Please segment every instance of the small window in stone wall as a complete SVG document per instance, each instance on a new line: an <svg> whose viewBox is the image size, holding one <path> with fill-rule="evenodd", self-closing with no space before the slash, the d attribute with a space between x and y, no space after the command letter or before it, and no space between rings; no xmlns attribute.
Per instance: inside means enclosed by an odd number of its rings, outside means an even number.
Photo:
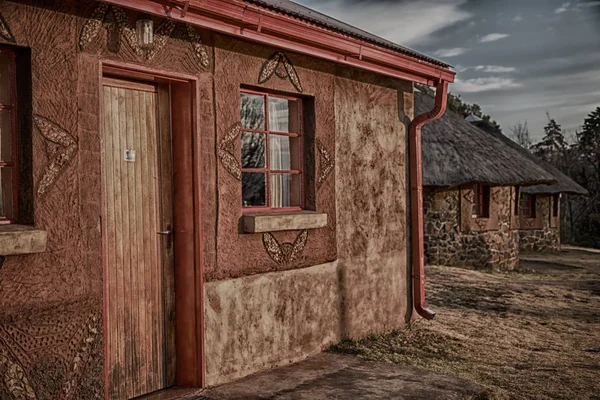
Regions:
<svg viewBox="0 0 600 400"><path fill-rule="evenodd" d="M520 197L520 204L521 216L528 218L536 218L536 208L535 195L532 195L524 193Z"/></svg>
<svg viewBox="0 0 600 400"><path fill-rule="evenodd" d="M517 216L519 215L519 207L520 191L520 187L518 186L515 187L514 207L514 215Z"/></svg>
<svg viewBox="0 0 600 400"><path fill-rule="evenodd" d="M476 184L473 186L474 194L472 208L472 218L489 218L490 192L490 187L487 185Z"/></svg>
<svg viewBox="0 0 600 400"><path fill-rule="evenodd" d="M559 216L560 204L560 194L554 194L552 198L553 200L553 217L557 218Z"/></svg>

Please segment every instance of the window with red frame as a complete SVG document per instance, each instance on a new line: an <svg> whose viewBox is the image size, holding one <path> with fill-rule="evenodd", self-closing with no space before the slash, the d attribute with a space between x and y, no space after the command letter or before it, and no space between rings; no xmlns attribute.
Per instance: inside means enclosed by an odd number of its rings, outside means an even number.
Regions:
<svg viewBox="0 0 600 400"><path fill-rule="evenodd" d="M242 206L244 211L266 211L299 210L303 207L303 140L302 117L302 101L298 98L246 90L242 90L240 98L241 140L242 180Z"/></svg>
<svg viewBox="0 0 600 400"><path fill-rule="evenodd" d="M526 193L521 193L520 204L521 216L529 218L535 218L535 195L531 195Z"/></svg>
<svg viewBox="0 0 600 400"><path fill-rule="evenodd" d="M0 47L0 191L0 223L7 223L15 221L17 217L17 168L16 164L17 156L17 114L16 81L15 54L9 49L4 47Z"/></svg>
<svg viewBox="0 0 600 400"><path fill-rule="evenodd" d="M472 218L489 218L489 207L490 187L487 185L475 184L473 187L474 193L474 197L472 207Z"/></svg>

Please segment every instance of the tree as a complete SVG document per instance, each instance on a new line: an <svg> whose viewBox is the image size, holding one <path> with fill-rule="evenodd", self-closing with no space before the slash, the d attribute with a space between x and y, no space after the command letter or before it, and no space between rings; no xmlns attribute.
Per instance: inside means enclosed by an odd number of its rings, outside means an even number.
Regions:
<svg viewBox="0 0 600 400"><path fill-rule="evenodd" d="M512 140L519 144L522 148L529 149L532 145L532 143L528 129L527 122L526 120L525 123L518 122L513 126L508 129L512 132L509 136Z"/></svg>
<svg viewBox="0 0 600 400"><path fill-rule="evenodd" d="M568 148L562 129L561 125L557 123L555 119L550 118L550 116L547 112L549 122L544 128L544 136L540 142L530 147L537 156L549 162L556 161L556 158L565 155Z"/></svg>
<svg viewBox="0 0 600 400"><path fill-rule="evenodd" d="M577 134L578 143L579 145L581 154L595 171L600 181L600 107L598 107L585 118L581 132Z"/></svg>

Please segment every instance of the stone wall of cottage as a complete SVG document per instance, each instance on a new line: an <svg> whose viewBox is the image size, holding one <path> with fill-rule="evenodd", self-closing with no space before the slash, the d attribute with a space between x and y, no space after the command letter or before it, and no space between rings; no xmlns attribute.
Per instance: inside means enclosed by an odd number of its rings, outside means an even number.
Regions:
<svg viewBox="0 0 600 400"><path fill-rule="evenodd" d="M492 201L496 202L495 209L498 214L498 229L481 231L461 229L461 202L470 201L468 189L435 190L426 188L424 192L424 216L425 260L427 264L465 267L479 269L511 270L519 266L519 232L511 229L510 187L505 187L492 188Z"/></svg>
<svg viewBox="0 0 600 400"><path fill-rule="evenodd" d="M560 251L560 215L556 216L552 216L552 207L553 197L548 195L536 195L536 214L541 216L541 223L532 228L528 228L526 224L521 223L521 228L519 232L520 240L520 251L545 252L556 252Z"/></svg>

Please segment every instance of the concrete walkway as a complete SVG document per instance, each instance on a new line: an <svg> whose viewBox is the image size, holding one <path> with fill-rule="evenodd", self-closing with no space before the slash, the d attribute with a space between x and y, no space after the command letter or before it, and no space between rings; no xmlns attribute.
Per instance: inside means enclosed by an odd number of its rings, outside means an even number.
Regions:
<svg viewBox="0 0 600 400"><path fill-rule="evenodd" d="M323 353L302 362L257 374L232 383L203 391L200 395L199 399L230 400L300 400L351 399L417 399L422 400L433 399L487 399L486 391L481 387L460 379L427 371L404 367L396 364L369 362L352 356Z"/></svg>

